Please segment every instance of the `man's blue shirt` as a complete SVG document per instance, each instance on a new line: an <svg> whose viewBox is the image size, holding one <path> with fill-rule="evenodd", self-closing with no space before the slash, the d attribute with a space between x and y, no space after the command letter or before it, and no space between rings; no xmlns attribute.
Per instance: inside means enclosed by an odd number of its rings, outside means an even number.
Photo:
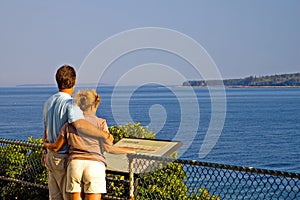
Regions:
<svg viewBox="0 0 300 200"><path fill-rule="evenodd" d="M78 106L74 104L72 97L68 94L63 92L58 92L50 97L45 103L43 109L44 127L45 125L46 131L47 141L51 143L55 142L59 133L59 132L62 127L66 122L71 123L75 122L75 121L80 119L84 119L83 113ZM57 152L62 153L67 153L68 149L68 147L69 146L65 145Z"/></svg>

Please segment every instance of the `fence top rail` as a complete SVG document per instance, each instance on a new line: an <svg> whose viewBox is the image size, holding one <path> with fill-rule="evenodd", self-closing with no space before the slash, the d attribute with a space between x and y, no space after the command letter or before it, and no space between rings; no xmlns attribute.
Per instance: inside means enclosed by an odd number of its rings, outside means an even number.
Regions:
<svg viewBox="0 0 300 200"><path fill-rule="evenodd" d="M214 168L229 170L251 173L262 174L274 176L280 176L290 178L295 178L300 180L300 173L288 172L287 172L276 170L263 169L251 167L236 166L224 164L212 163L193 160L176 159L174 158L162 157L146 155L138 154L128 154L128 158L130 162L131 160L136 159L146 159L159 161L164 162L174 162L182 164L186 164L190 165L203 167Z"/></svg>
<svg viewBox="0 0 300 200"><path fill-rule="evenodd" d="M35 144L27 141L21 140L16 140L10 139L0 138L0 143L6 144L10 144L23 146L28 147L39 149L40 149L44 146L41 144Z"/></svg>
<svg viewBox="0 0 300 200"><path fill-rule="evenodd" d="M288 172L280 171L276 170L262 169L251 167L236 166L224 164L212 163L193 160L175 159L176 158L162 157L154 156L138 154L128 154L128 158L130 162L134 159L146 159L159 161L168 162L174 162L182 164L187 164L195 166L199 166L203 167L214 168L244 172L262 174L269 175L286 177L291 178L295 178L300 180L300 173ZM10 139L0 138L0 143L17 145L29 147L37 149L40 149L44 146L40 144L35 144L27 141Z"/></svg>

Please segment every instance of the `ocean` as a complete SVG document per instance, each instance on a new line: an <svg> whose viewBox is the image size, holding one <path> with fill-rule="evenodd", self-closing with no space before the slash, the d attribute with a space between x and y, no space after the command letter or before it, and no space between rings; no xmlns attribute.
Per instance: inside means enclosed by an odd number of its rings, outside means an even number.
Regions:
<svg viewBox="0 0 300 200"><path fill-rule="evenodd" d="M212 119L212 105L215 100L211 96L211 92L206 88L188 88L154 85L139 87L121 87L117 89L111 86L105 86L97 88L101 98L101 103L97 112L98 116L106 119L109 126L131 122L139 122L150 129L155 131L157 139L170 140L181 138L185 145L183 150L179 149L180 159L186 159L241 166L261 168L300 173L300 88L225 88L226 98L216 100L226 102L224 124L220 127L209 127ZM43 137L43 127L42 110L43 104L49 96L58 91L55 87L1 87L0 92L0 138L27 140L30 135L36 138ZM199 153L209 129L220 129L220 135L215 138L215 144L206 156L201 157Z"/></svg>

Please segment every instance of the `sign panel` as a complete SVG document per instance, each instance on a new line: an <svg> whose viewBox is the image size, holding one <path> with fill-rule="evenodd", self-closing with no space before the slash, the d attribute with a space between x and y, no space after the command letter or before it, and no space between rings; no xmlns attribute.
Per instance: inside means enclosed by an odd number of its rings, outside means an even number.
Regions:
<svg viewBox="0 0 300 200"><path fill-rule="evenodd" d="M153 156L157 156L166 157L170 155L178 149L182 144L181 142L175 141L145 139L124 138L115 144L115 146L122 147L127 147L134 148L138 155L139 154ZM126 154L117 154L105 153L107 164L107 169L109 170L125 172L129 172L129 162ZM151 160L145 160L141 161L140 159L135 159L133 165L133 173L141 173L153 167L155 161Z"/></svg>

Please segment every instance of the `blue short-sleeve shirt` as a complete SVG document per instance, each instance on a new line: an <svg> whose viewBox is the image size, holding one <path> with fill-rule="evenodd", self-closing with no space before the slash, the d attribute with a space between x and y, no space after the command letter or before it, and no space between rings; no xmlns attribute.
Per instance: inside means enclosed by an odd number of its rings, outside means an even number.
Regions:
<svg viewBox="0 0 300 200"><path fill-rule="evenodd" d="M55 142L59 133L59 132L62 127L66 122L71 123L75 122L75 121L80 119L84 119L84 117L83 113L80 108L76 105L74 103L72 98L69 94L62 92L58 92L50 97L45 103L43 108L43 112L44 124L46 131L47 141L51 143ZM62 153L67 153L68 149L67 145L65 145L57 152Z"/></svg>

